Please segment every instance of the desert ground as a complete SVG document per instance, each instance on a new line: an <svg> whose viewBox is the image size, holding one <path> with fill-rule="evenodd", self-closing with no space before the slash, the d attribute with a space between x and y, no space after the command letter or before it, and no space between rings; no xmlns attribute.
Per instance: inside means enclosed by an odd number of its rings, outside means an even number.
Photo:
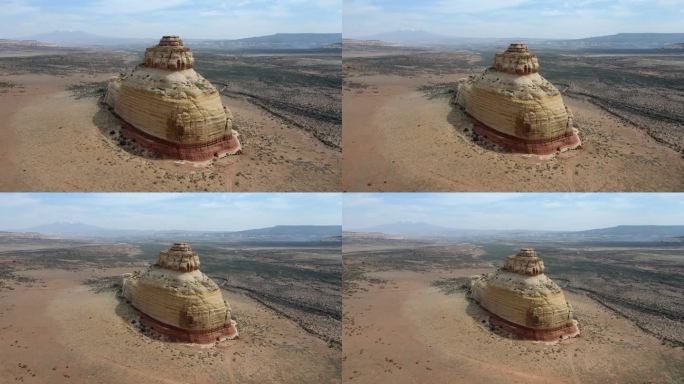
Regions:
<svg viewBox="0 0 684 384"><path fill-rule="evenodd" d="M466 298L466 286L471 276L492 271L514 247L482 244L427 245L409 248L371 249L366 245L346 248L344 255L345 265L343 327L343 381L354 383L678 383L684 378L684 352L679 336L674 337L667 328L648 328L646 317L660 310L659 317L670 322L677 334L682 334L681 283L674 289L667 273L661 274L658 288L654 291L653 279L644 282L642 288L635 274L668 260L682 266L682 248L670 249L667 257L652 249L629 253L641 255L629 276L604 266L616 263L617 247L606 252L591 248L602 256L611 252L615 256L612 261L590 258L568 262L588 269L591 262L597 271L583 279L563 270L556 257L544 257L547 273L564 287L567 300L572 304L581 332L579 337L552 343L518 340L491 331L486 325L488 316L479 306ZM633 312L628 313L613 307L616 297L608 301L573 287L583 286L615 294L614 284L625 284L642 293L626 303ZM668 297L654 303L658 291ZM606 281L612 281L613 287L600 288ZM661 307L665 300L670 307ZM674 308L677 314L667 313Z"/></svg>
<svg viewBox="0 0 684 384"><path fill-rule="evenodd" d="M47 382L100 383L258 383L270 382L291 383L340 383L340 368L339 322L336 330L331 326L319 329L306 327L305 307L312 312L314 305L307 305L323 283L313 284L308 296L299 300L279 300L266 289L249 285L248 279L260 276L260 271L248 269L259 263L267 265L266 259L245 263L235 274L240 282L231 287L222 284L224 299L230 303L233 317L238 323L239 339L222 341L209 345L199 345L164 342L142 333L136 324L137 312L117 296L121 274L141 269L148 264L149 253L159 248L157 244L95 244L88 242L24 242L24 246L3 244L0 257L0 342L4 347L0 349L0 369L4 382L43 383ZM302 269L315 270L315 263L306 264L303 254L319 254L320 259L331 259L327 251L292 251ZM288 277L291 285L304 284L293 276L294 267L284 267L285 273L272 284L283 284ZM217 273L208 274L218 282L225 281L226 274ZM337 256L337 270L341 269L338 247ZM275 252L282 254L286 252L281 248Z"/></svg>
<svg viewBox="0 0 684 384"><path fill-rule="evenodd" d="M541 72L562 91L564 100L573 113L583 143L582 148L547 157L508 153L472 136L472 123L462 110L450 103L458 81L482 70L491 62L494 52L416 49L411 50L388 47L382 49L353 47L345 50L343 62L344 84L343 191L681 191L684 187L684 157L682 145L682 115L684 55L659 51L648 52L595 54L551 52L531 48L539 56Z"/></svg>
<svg viewBox="0 0 684 384"><path fill-rule="evenodd" d="M99 101L105 90L107 80L142 61L141 52L133 51L100 52L85 50L62 49L55 51L0 51L0 189L7 191L336 191L340 187L341 131L340 57L339 50L307 52L303 51L267 54L255 54L215 52L196 52L197 71L211 81L221 92L224 104L232 111L244 150L242 154L200 163L153 158L119 135L119 122Z"/></svg>

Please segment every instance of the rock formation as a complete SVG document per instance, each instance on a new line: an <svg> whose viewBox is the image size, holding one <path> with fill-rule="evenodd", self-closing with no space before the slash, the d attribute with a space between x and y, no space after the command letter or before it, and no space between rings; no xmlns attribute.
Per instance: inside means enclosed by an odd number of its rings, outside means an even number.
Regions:
<svg viewBox="0 0 684 384"><path fill-rule="evenodd" d="M182 40L176 36L163 36L157 46L146 49L144 63L136 67L131 73L125 74L110 82L104 101L123 122L122 133L140 145L164 157L198 161L208 160L215 156L238 153L241 149L237 134L232 128L232 115L221 103L220 95L216 88L193 69L194 59L191 50L183 45Z"/></svg>
<svg viewBox="0 0 684 384"><path fill-rule="evenodd" d="M572 337L579 335L577 323L573 318L571 305L567 302L561 288L544 274L544 264L533 249L521 249L517 255L507 257L504 267L492 273L476 277L472 280L470 294L473 299L490 314L490 323L524 339L551 341L561 338Z"/></svg>
<svg viewBox="0 0 684 384"><path fill-rule="evenodd" d="M459 86L455 100L474 121L474 131L495 143L516 152L528 153L544 155L580 146L581 142L573 125L572 114L564 104L559 90L539 74L539 63L537 57L529 51L525 44L511 44L505 52L497 53L492 66L480 74L472 76Z"/></svg>
<svg viewBox="0 0 684 384"><path fill-rule="evenodd" d="M175 341L201 343L208 343L225 338L234 339L238 334L235 321L231 319L230 307L223 299L221 291L217 284L199 270L200 263L198 255L187 243L176 243L169 250L160 252L157 262L144 271L126 275L124 279L122 293L125 299L140 312L142 324Z"/></svg>

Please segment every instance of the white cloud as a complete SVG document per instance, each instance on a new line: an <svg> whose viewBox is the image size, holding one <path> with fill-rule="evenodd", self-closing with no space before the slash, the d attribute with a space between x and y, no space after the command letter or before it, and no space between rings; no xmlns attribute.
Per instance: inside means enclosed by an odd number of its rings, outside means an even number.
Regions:
<svg viewBox="0 0 684 384"><path fill-rule="evenodd" d="M382 8L379 6L363 0L345 0L343 6L343 15L348 16L356 15L368 17L370 13L376 13L382 11Z"/></svg>
<svg viewBox="0 0 684 384"><path fill-rule="evenodd" d="M0 2L0 9L2 10L2 14L6 16L19 15L38 12L40 9L37 7L29 5L26 1L20 0L9 0Z"/></svg>
<svg viewBox="0 0 684 384"><path fill-rule="evenodd" d="M171 8L188 3L189 0L105 0L99 0L85 7L86 11L101 14L131 14L148 12Z"/></svg>
<svg viewBox="0 0 684 384"><path fill-rule="evenodd" d="M530 2L530 0L478 0L474 1L470 0L440 0L430 7L433 11L443 13L457 13L461 14L487 12L491 11L502 10L507 8L511 8L525 4Z"/></svg>

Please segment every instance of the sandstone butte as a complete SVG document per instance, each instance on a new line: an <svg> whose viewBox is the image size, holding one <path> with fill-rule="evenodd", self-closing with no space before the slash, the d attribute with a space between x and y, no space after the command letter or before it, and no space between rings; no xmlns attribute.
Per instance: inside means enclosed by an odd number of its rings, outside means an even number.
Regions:
<svg viewBox="0 0 684 384"><path fill-rule="evenodd" d="M551 341L579 335L579 328L573 317L572 307L566 300L561 288L544 274L544 264L533 249L523 249L517 254L506 258L504 267L492 273L474 277L471 283L470 296L490 314L490 324L498 326L519 338L544 341Z"/></svg>
<svg viewBox="0 0 684 384"><path fill-rule="evenodd" d="M539 74L539 63L536 55L530 53L526 44L515 43L510 45L507 50L496 54L492 66L480 74L473 75L459 85L454 101L474 120L474 131L494 143L514 152L544 155L579 147L581 142L573 123L572 113L565 105L558 89Z"/></svg>
<svg viewBox="0 0 684 384"><path fill-rule="evenodd" d="M114 114L122 120L122 134L138 144L162 157L196 161L203 161L229 154L235 154L241 152L241 145L233 128L232 116L229 110L222 105L220 94L214 86L193 69L194 59L191 50L183 45L182 40L177 36L163 36L158 45L146 49L143 63L135 67L134 70L110 81L104 100Z"/></svg>
<svg viewBox="0 0 684 384"><path fill-rule="evenodd" d="M141 323L173 341L197 343L210 343L218 340L236 338L238 334L235 321L231 319L231 308L223 299L221 291L216 283L199 270L200 263L198 254L186 243L175 243L169 250L160 252L157 262L144 271L125 275L122 290L123 297L141 313Z"/></svg>

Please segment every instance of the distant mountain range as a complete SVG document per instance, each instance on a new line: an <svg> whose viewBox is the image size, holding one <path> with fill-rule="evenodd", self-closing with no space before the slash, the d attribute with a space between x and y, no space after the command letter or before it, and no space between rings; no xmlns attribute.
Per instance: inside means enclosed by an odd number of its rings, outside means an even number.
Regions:
<svg viewBox="0 0 684 384"><path fill-rule="evenodd" d="M194 48L246 50L251 49L305 49L340 48L342 40L342 34L338 33L280 33L271 35L236 39L183 39L186 44ZM26 37L22 39L49 43L64 46L78 47L99 46L149 46L158 42L161 37L133 38L126 38L103 36L80 31L55 31Z"/></svg>
<svg viewBox="0 0 684 384"><path fill-rule="evenodd" d="M623 49L645 49L664 48L673 44L684 43L684 33L621 33L619 34L585 38L581 39L550 41L549 43L559 47L582 48L600 48Z"/></svg>
<svg viewBox="0 0 684 384"><path fill-rule="evenodd" d="M194 240L235 242L244 241L275 241L284 242L291 241L295 242L310 241L340 241L342 232L341 226L296 225L289 226L285 225L239 231L199 231L177 230L125 230L105 228L81 223L53 223L24 229L21 231L71 238L129 239L134 240L145 239L168 240Z"/></svg>
<svg viewBox="0 0 684 384"><path fill-rule="evenodd" d="M513 239L582 240L637 241L681 241L684 235L684 225L667 226L647 225L625 225L613 227L580 231L548 231L517 229L509 230L482 230L449 228L420 222L399 222L364 228L359 228L356 232L371 233L378 233L387 235L402 236L409 238L458 239L476 239L480 238L497 239Z"/></svg>
<svg viewBox="0 0 684 384"><path fill-rule="evenodd" d="M361 232L377 232L387 234L412 237L441 236L459 236L472 231L449 228L422 222L415 222L403 221L401 222L391 223L365 228L360 229Z"/></svg>
<svg viewBox="0 0 684 384"><path fill-rule="evenodd" d="M480 46L505 46L512 42L524 42L532 46L536 46L552 48L573 49L599 48L610 49L634 49L677 48L679 44L684 43L684 33L621 33L613 35L601 36L578 39L554 39L513 37L473 38L441 35L423 31L404 31L384 32L359 38L365 40L378 40L390 43L409 45L437 45L469 47Z"/></svg>
<svg viewBox="0 0 684 384"><path fill-rule="evenodd" d="M422 222L397 222L365 228L357 228L344 232L345 238L361 237L366 238L400 239L467 240L489 239L508 240L590 241L684 241L684 225L627 225L579 231L548 231L519 229L501 230L463 229L445 227ZM283 225L238 231L150 230L124 230L107 228L81 223L52 223L0 234L33 237L40 235L70 239L88 238L126 240L162 240L166 241L181 240L191 241L196 240L226 242L264 241L293 242L323 241L338 242L342 240L342 227L337 225L328 226L312 225Z"/></svg>
<svg viewBox="0 0 684 384"><path fill-rule="evenodd" d="M187 39L188 43L195 47L202 48L233 49L307 49L330 48L340 48L342 41L342 35L334 33L330 34L316 33L296 33L290 34L280 33L272 35L254 37L232 40L215 40Z"/></svg>
<svg viewBox="0 0 684 384"><path fill-rule="evenodd" d="M622 225L620 226L582 231L576 233L586 236L595 237L613 237L628 238L632 237L637 238L662 238L679 237L684 236L684 225L661 226L645 225Z"/></svg>

